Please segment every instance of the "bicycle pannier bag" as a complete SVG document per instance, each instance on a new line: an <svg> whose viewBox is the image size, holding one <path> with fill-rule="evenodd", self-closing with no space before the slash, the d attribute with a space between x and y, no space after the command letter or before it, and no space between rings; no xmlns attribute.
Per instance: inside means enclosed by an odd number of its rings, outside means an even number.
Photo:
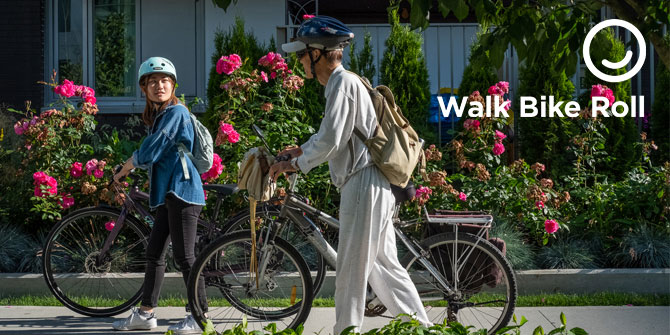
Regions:
<svg viewBox="0 0 670 335"><path fill-rule="evenodd" d="M186 179L190 179L184 155L188 156L196 168L199 174L207 172L213 166L213 142L212 137L207 128L198 120L194 114L190 113L191 120L193 125L194 133L193 151L192 152L187 149L183 143L179 143L180 156L183 170Z"/></svg>
<svg viewBox="0 0 670 335"><path fill-rule="evenodd" d="M369 92L375 111L378 124L371 138L367 138L358 128L354 127L354 132L366 145L375 164L391 183L402 187L406 186L417 164L421 162L421 172L425 174L425 159L422 148L423 142L404 116L395 102L394 96L388 87L381 85L373 88L367 80L352 72L350 72L358 77Z"/></svg>

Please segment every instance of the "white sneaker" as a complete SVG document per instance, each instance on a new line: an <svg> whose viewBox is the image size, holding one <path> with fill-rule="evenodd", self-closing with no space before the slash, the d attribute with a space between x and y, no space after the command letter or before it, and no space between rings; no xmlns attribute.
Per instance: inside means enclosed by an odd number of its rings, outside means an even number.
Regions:
<svg viewBox="0 0 670 335"><path fill-rule="evenodd" d="M115 330L149 330L153 329L157 327L157 321L152 312L151 316L147 317L140 315L140 310L136 308L132 310L131 315L125 319L121 320L115 321L112 325Z"/></svg>
<svg viewBox="0 0 670 335"><path fill-rule="evenodd" d="M202 330L196 322L192 315L187 315L183 320L172 326L168 327L168 331L172 331L175 335L196 334L202 334Z"/></svg>

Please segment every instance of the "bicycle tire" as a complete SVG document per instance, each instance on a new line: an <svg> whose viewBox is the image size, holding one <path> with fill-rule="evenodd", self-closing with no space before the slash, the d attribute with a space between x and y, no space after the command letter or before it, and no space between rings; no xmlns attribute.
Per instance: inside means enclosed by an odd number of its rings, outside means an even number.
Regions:
<svg viewBox="0 0 670 335"><path fill-rule="evenodd" d="M313 298L312 282L308 266L297 250L286 241L277 237L270 246L275 252L265 274L259 274L259 278L263 278L261 285L254 290L253 282L249 282L249 266L248 257L251 249L250 230L230 233L221 237L211 244L197 257L188 280L187 289L190 310L197 323L204 329L207 320L211 320L217 333L222 333L226 328L234 326L242 322L245 316L249 317L248 322L249 331L258 330L262 331L269 323L283 323L278 327L294 329L306 320L310 311ZM197 294L197 284L199 279L204 279L207 290L207 300L211 303L215 294L229 302L231 306L210 307L206 311ZM266 307L268 300L276 299L273 294L286 292L287 287L291 292L288 297L290 306L286 308ZM260 256L263 245L262 238L258 239L257 256ZM296 310L293 306L300 306Z"/></svg>
<svg viewBox="0 0 670 335"><path fill-rule="evenodd" d="M430 262L444 277L452 288L456 288L456 296L449 298L446 292L435 279L417 260L411 253L404 256L401 263L410 273L421 298L424 303L428 301L445 300L447 305L443 307L428 305L426 309L432 323L443 323L445 318L449 321L457 321L466 326L471 325L478 329L486 328L491 335L509 323L514 311L517 295L516 279L509 263L498 249L488 241L466 233L458 233L458 241L455 233L443 233L426 238L420 242L421 247L428 253ZM493 266L500 270L501 277L499 282L491 275ZM456 269L461 268L461 272L454 272L453 259L455 259Z"/></svg>
<svg viewBox="0 0 670 335"><path fill-rule="evenodd" d="M315 298L321 289L326 277L326 263L323 257L298 230L295 224L287 217L288 222L287 229L284 229L280 237L288 242L299 251L301 255L313 255L309 259L305 259L311 272L313 272L312 278ZM249 220L250 213L248 208L235 214L225 225L222 229L223 233L225 234L237 231L250 229ZM265 221L276 220L280 218L280 208L277 206L270 206L263 204L259 204L255 213Z"/></svg>
<svg viewBox="0 0 670 335"><path fill-rule="evenodd" d="M124 224L110 249L110 256L101 264L95 264L94 260L103 244L108 232L105 228L105 223L116 220L120 214L120 210L109 207L89 207L72 212L61 220L50 232L44 246L43 269L44 278L50 290L63 305L77 313L94 317L106 317L116 315L128 310L140 300L143 286L146 246L147 248L149 231L146 226L133 216L127 215ZM117 301L121 302L109 307Z"/></svg>

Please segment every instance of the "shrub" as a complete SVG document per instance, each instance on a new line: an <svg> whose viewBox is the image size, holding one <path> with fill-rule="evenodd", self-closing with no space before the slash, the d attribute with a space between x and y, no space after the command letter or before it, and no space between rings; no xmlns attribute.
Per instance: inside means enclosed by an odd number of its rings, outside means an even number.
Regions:
<svg viewBox="0 0 670 335"><path fill-rule="evenodd" d="M391 32L385 43L386 49L383 58L380 71L380 83L389 87L394 94L396 102L413 127L427 143L435 143L437 138L435 132L428 124L430 96L430 92L426 62L422 50L423 38L420 34L410 30L409 26L400 25L397 9L392 6L389 10L389 22L391 26Z"/></svg>
<svg viewBox="0 0 670 335"><path fill-rule="evenodd" d="M253 33L245 31L244 19L240 17L236 17L234 25L226 32L219 30L215 32L214 41L215 50L211 59L212 65L210 70L207 88L207 108L202 122L211 130L215 129L218 122L219 106L225 97L221 95L221 83L225 80L227 76L216 71L216 65L222 55L237 54L244 60L243 70L250 71L253 66L252 62L246 60L250 59L254 61L271 51L275 50L274 40L270 41L269 45L259 43Z"/></svg>
<svg viewBox="0 0 670 335"><path fill-rule="evenodd" d="M491 84L498 81L496 70L492 63L488 59L485 55L485 51L483 50L479 41L481 37L481 30L477 35L477 40L470 45L470 53L467 65L463 73L463 77L460 85L458 89L459 94L464 95L476 91L483 93L486 91Z"/></svg>
<svg viewBox="0 0 670 335"><path fill-rule="evenodd" d="M365 32L363 49L356 55L356 46L354 42L351 43L349 53L350 60L348 66L349 70L360 75L368 79L373 86L374 84L376 69L374 63L374 57L371 42L371 36L370 32Z"/></svg>
<svg viewBox="0 0 670 335"><path fill-rule="evenodd" d="M514 270L522 270L535 269L535 255L531 247L531 245L525 242L523 234L516 229L513 225L503 220L498 220L495 225L491 228L490 236L500 238L505 241L506 247L506 257Z"/></svg>
<svg viewBox="0 0 670 335"><path fill-rule="evenodd" d="M670 267L670 238L667 232L644 225L640 226L627 234L621 242L620 246L616 247L612 254L615 264L622 267L647 268L666 268Z"/></svg>
<svg viewBox="0 0 670 335"><path fill-rule="evenodd" d="M602 122L609 131L604 134L606 147L611 161L599 164L597 169L604 174L620 179L634 166L639 165L640 151L636 146L638 135L635 118L627 117L611 117L603 118ZM626 51L623 42L616 38L610 28L599 31L593 39L591 57L594 64L601 72L613 75L620 75L626 72L626 68L610 69L600 65L603 59L613 60L624 58ZM612 89L617 101L623 101L630 106L630 92L631 86L630 79L617 83L604 83L587 70L584 79L587 89L579 98L580 106L586 106L590 100L591 86L598 84L605 84Z"/></svg>
<svg viewBox="0 0 670 335"><path fill-rule="evenodd" d="M667 107L670 106L670 95L667 93L670 92L670 69L666 68L663 62L658 62L658 66L656 70L655 81L654 103L652 107L652 111L651 116L645 114L645 121L651 119L651 137L659 147L652 157L657 164L670 160L670 109ZM670 45L670 34L665 34L665 44Z"/></svg>
<svg viewBox="0 0 670 335"><path fill-rule="evenodd" d="M0 272L16 272L17 266L19 262L18 256L21 255L23 240L27 237L21 233L18 225L11 225L4 218L0 220L0 245L3 245L0 249Z"/></svg>
<svg viewBox="0 0 670 335"><path fill-rule="evenodd" d="M594 255L586 242L573 238L559 238L549 246L541 249L538 255L538 262L543 268L552 269L564 269L587 268L596 268L596 256Z"/></svg>

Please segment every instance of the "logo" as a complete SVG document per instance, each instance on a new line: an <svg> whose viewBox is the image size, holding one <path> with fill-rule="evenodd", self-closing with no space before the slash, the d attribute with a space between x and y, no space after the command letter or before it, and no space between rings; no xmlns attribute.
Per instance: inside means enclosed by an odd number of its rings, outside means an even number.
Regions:
<svg viewBox="0 0 670 335"><path fill-rule="evenodd" d="M593 75L604 81L613 83L620 82L630 79L639 72L644 64L646 56L646 44L640 31L634 26L628 22L617 19L612 19L598 23L590 30L585 39L583 47L583 57L586 65ZM590 56L590 45L596 33L605 28L612 26L622 27L630 31L636 38L639 48L639 58L634 66L627 73L619 75L609 75L602 72L594 65ZM611 69L617 69L625 67L631 60L633 52L628 50L623 60L614 63L606 59L602 60L602 65Z"/></svg>

